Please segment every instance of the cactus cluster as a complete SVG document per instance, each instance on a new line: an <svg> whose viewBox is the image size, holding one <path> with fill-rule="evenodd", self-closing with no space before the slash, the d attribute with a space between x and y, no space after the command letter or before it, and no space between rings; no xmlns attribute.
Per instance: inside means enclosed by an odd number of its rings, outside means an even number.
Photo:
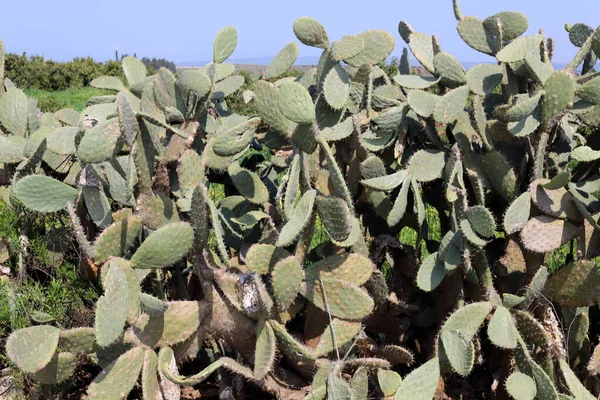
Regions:
<svg viewBox="0 0 600 400"><path fill-rule="evenodd" d="M310 17L297 18L292 29L300 43L323 50L318 66L295 78L283 77L298 57L299 43L289 42L242 98L253 105L256 115L243 116L230 111L225 98L239 90L245 80L227 60L237 47L237 31L231 26L221 30L214 41L213 62L203 68L172 73L164 68L149 77L142 62L128 56L122 60L126 83L111 77L99 77L91 83L115 94L91 98L82 113L69 109L40 115L34 102L4 77L0 52L0 168L13 176L7 198L31 212L67 215L83 267L97 271L104 291L96 306L94 327L65 330L46 324L15 331L6 342L6 354L15 365L41 383L61 383L73 374L84 355L103 369L87 390L90 399L124 399L137 384L144 399L179 399L182 386L194 386L210 378L222 393L242 398L245 387L276 398L428 400L444 396L446 383L488 373L487 388L497 398L554 400L595 398L600 392L600 350L590 328L591 307L597 307L600 275L593 259L600 254L599 202L596 194L600 189L600 75L593 68L600 53L600 30L579 24L565 26L578 53L564 70L553 69L554 41L541 33L525 36L529 20L518 12L502 12L483 19L464 15L453 0L458 33L472 49L490 55L490 62L466 69L432 37L400 21L398 35L405 43L398 74L390 77L381 65L395 49L396 36L377 29L331 41L322 25ZM553 273L546 268L549 254L571 244L568 259ZM408 48L427 73L412 74ZM416 234L414 244L400 243L399 236L408 229ZM326 237L317 246L312 243L318 228ZM214 197L215 187L224 189L225 197ZM188 377L178 371L185 364Z"/></svg>

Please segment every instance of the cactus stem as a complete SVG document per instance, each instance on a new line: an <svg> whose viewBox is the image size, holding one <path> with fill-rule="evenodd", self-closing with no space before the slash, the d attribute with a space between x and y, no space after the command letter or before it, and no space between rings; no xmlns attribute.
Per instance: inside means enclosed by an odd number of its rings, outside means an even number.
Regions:
<svg viewBox="0 0 600 400"><path fill-rule="evenodd" d="M76 213L72 203L70 201L67 205L67 211L72 224L76 239L85 257L92 259L94 258L94 251L92 246L88 240L85 234L83 227L79 218Z"/></svg>
<svg viewBox="0 0 600 400"><path fill-rule="evenodd" d="M544 160L546 147L549 139L549 134L546 129L545 129L540 132L540 136L538 142L535 154L534 167L534 173L533 180L538 180L543 178Z"/></svg>
<svg viewBox="0 0 600 400"><path fill-rule="evenodd" d="M339 348L334 327L333 320L330 310L326 292L326 288L321 279L319 279L319 282L322 289L325 307L330 321L331 332L333 345L335 349L338 362L340 361L340 357Z"/></svg>

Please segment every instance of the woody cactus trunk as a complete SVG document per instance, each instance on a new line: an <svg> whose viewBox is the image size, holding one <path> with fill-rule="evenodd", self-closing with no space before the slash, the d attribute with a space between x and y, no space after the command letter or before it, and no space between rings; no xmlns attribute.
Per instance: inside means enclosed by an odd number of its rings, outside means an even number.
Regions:
<svg viewBox="0 0 600 400"><path fill-rule="evenodd" d="M113 91L114 95L91 98L83 113L68 109L40 115L33 101L0 73L0 163L11 177L10 202L33 213L61 213L68 217L79 253L82 274L99 275L104 291L96 306L94 327L64 330L46 324L15 331L8 339L5 352L13 363L42 384L68 380L83 359L104 368L86 390L90 399L125 399L135 386L144 399L180 399L181 388L210 382L223 398L243 398L245 392L282 399L368 399L421 400L459 398L454 389L467 381L481 390L462 394L462 398L531 399L593 399L600 394L598 332L592 330L600 277L593 258L600 255L600 204L595 195L600 189L600 74L593 69L600 52L600 32L582 24L566 25L571 42L580 49L564 70L553 69L554 41L541 33L525 36L529 20L518 12L502 12L483 19L464 15L454 0L458 34L472 49L490 55L490 62L465 69L437 40L401 21L398 33L427 74L414 74L404 48L398 74L390 77L381 66L395 48L395 35L376 29L330 41L324 27L309 16L296 19L292 28L300 43L324 50L318 66L296 78L279 78L293 66L300 48L296 41L286 45L243 97L257 113L243 117L230 111L225 99L245 83L226 60L237 46L237 31L227 26L215 38L213 62L203 68L183 70L176 75L164 69L149 77L142 62L127 56L122 61L126 82L113 77L96 78L91 85ZM564 246L571 249L564 262L549 268L546 259ZM411 244L399 240L407 231L415 234ZM313 238L326 235L316 247Z"/></svg>

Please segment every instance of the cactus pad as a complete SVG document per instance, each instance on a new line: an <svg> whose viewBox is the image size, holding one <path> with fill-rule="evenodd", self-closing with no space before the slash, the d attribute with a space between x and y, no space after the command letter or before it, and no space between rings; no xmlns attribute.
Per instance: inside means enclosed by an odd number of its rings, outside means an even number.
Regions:
<svg viewBox="0 0 600 400"><path fill-rule="evenodd" d="M482 206L473 206L468 209L465 214L472 228L480 235L486 238L490 238L493 236L496 229L496 224L493 216L489 210Z"/></svg>
<svg viewBox="0 0 600 400"><path fill-rule="evenodd" d="M496 87L500 84L504 76L502 67L492 64L479 64L469 69L466 75L466 82L470 90L477 95L484 96L493 92Z"/></svg>
<svg viewBox="0 0 600 400"><path fill-rule="evenodd" d="M0 122L4 128L13 134L20 136L26 136L28 129L28 123L27 119L28 109L28 101L24 92L15 88L11 88L0 96ZM1 82L0 85L4 85Z"/></svg>
<svg viewBox="0 0 600 400"><path fill-rule="evenodd" d="M357 286L345 280L331 279L321 279L325 289L325 293L328 300L328 307L326 304L323 289L321 285L318 281L309 282L301 286L300 293L317 307L326 312L329 307L331 315L344 319L353 320L359 320L367 316L372 312L374 305L373 300L363 291Z"/></svg>
<svg viewBox="0 0 600 400"><path fill-rule="evenodd" d="M440 52L434 56L433 60L436 73L440 75L443 80L451 82L454 85L462 85L468 82L465 70L461 64L457 61L455 57L448 53L444 52Z"/></svg>
<svg viewBox="0 0 600 400"><path fill-rule="evenodd" d="M88 388L88 395L91 400L126 398L128 394L133 388L139 376L143 364L145 351L141 348L135 347L123 354L117 359L109 364L94 380Z"/></svg>
<svg viewBox="0 0 600 400"><path fill-rule="evenodd" d="M295 82L290 82L281 86L278 100L279 110L290 120L302 124L311 124L315 119L315 109L312 100L306 88Z"/></svg>
<svg viewBox="0 0 600 400"><path fill-rule="evenodd" d="M354 339L354 338L361 330L361 322L354 322L346 321L334 318L331 324L326 328L319 341L315 350L315 355L318 357L324 356L335 350L336 344L340 348ZM333 337L335 333L335 342Z"/></svg>
<svg viewBox="0 0 600 400"><path fill-rule="evenodd" d="M342 109L346 104L349 92L349 86L350 80L346 71L337 63L328 73L323 83L323 93L329 106L336 110Z"/></svg>
<svg viewBox="0 0 600 400"><path fill-rule="evenodd" d="M344 60L351 58L357 55L362 51L364 47L364 43L362 39L358 36L344 36L339 40L331 44L331 55L332 59L338 62Z"/></svg>
<svg viewBox="0 0 600 400"><path fill-rule="evenodd" d="M47 366L54 356L59 340L60 330L54 327L45 325L40 325L17 330L13 332L8 338L6 342L6 353L12 362L25 372L34 373Z"/></svg>
<svg viewBox="0 0 600 400"><path fill-rule="evenodd" d="M549 123L555 116L570 106L573 102L575 97L576 85L574 80L568 73L559 71L552 74L546 82L544 87L545 93L542 102L542 123L545 124Z"/></svg>
<svg viewBox="0 0 600 400"><path fill-rule="evenodd" d="M567 265L561 268L549 278L544 289L544 293L551 299L561 304L573 307L583 307L595 303L595 298L594 291L600 284L600 274L597 267L593 261L585 261L581 260Z"/></svg>
<svg viewBox="0 0 600 400"><path fill-rule="evenodd" d="M509 394L516 400L533 400L537 393L537 389L535 380L529 376L523 373L519 372L513 372L508 378L505 383L506 389Z"/></svg>
<svg viewBox="0 0 600 400"><path fill-rule="evenodd" d="M293 31L300 42L308 46L316 47L324 49L329 49L329 40L324 27L319 22L312 18L306 16L295 19L293 26Z"/></svg>
<svg viewBox="0 0 600 400"><path fill-rule="evenodd" d="M420 116L425 118L430 117L433 113L436 105L440 98L441 97L422 90L412 90L407 94L407 99L408 103L412 110Z"/></svg>
<svg viewBox="0 0 600 400"><path fill-rule="evenodd" d="M166 267L180 260L187 252L192 245L194 233L190 225L182 222L177 222L163 226L151 234L142 244L137 250L131 259L131 263L135 268L144 269L153 269Z"/></svg>
<svg viewBox="0 0 600 400"><path fill-rule="evenodd" d="M31 175L17 181L14 191L14 196L28 208L37 212L46 213L55 212L66 208L68 203L72 202L76 199L78 194L75 189L59 181L49 177L40 175Z"/></svg>
<svg viewBox="0 0 600 400"><path fill-rule="evenodd" d="M395 400L428 400L434 397L439 383L440 371L439 361L436 356L413 371L405 377L394 397Z"/></svg>
<svg viewBox="0 0 600 400"><path fill-rule="evenodd" d="M363 42L363 49L355 56L344 60L350 65L358 68L365 64L376 65L386 60L389 55L393 50L395 46L395 40L393 36L387 32L380 30L370 30L357 35Z"/></svg>
<svg viewBox="0 0 600 400"><path fill-rule="evenodd" d="M255 355L254 376L258 379L262 379L271 371L275 360L276 348L276 342L275 335L271 326L263 320L257 324L257 331L256 335L257 337Z"/></svg>
<svg viewBox="0 0 600 400"><path fill-rule="evenodd" d="M50 362L42 369L33 374L33 379L40 383L49 384L55 384L63 382L73 375L74 372L77 365L77 358L74 354L66 352L62 352L58 353L55 353Z"/></svg>
<svg viewBox="0 0 600 400"><path fill-rule="evenodd" d="M466 86L462 86L448 92L443 96L440 99L436 104L433 115L437 123L446 124L456 121L464 110L467 100L469 92L469 88Z"/></svg>
<svg viewBox="0 0 600 400"><path fill-rule="evenodd" d="M310 220L312 213L316 196L316 190L313 189L303 194L290 219L282 228L276 243L277 247L284 247L293 243L304 229Z"/></svg>
<svg viewBox="0 0 600 400"><path fill-rule="evenodd" d="M299 45L295 42L291 42L282 49L274 58L269 65L265 71L263 75L263 79L271 79L276 78L280 76L286 72L293 65L296 60L299 50Z"/></svg>
<svg viewBox="0 0 600 400"><path fill-rule="evenodd" d="M213 49L213 61L217 64L221 63L231 56L237 46L238 36L236 29L230 26L229 27L225 27L220 30L215 39Z"/></svg>
<svg viewBox="0 0 600 400"><path fill-rule="evenodd" d="M60 332L59 347L64 351L77 354L86 354L94 352L95 338L95 332L94 328L85 328L75 328Z"/></svg>
<svg viewBox="0 0 600 400"><path fill-rule="evenodd" d="M529 250L539 253L546 253L557 249L561 246L568 242L579 234L578 228L574 225L566 221L546 216L539 216L529 220L521 232L521 238L524 246Z"/></svg>
<svg viewBox="0 0 600 400"><path fill-rule="evenodd" d="M294 257L288 257L277 262L274 267L272 273L272 285L274 298L280 310L287 310L296 298L301 284L303 280L303 274L302 267Z"/></svg>
<svg viewBox="0 0 600 400"><path fill-rule="evenodd" d="M410 159L408 169L410 176L419 182L428 182L441 177L445 164L445 153L438 150L429 149L425 150L421 150L415 153Z"/></svg>
<svg viewBox="0 0 600 400"><path fill-rule="evenodd" d="M367 282L373 271L373 265L367 257L354 253L349 254L331 256L312 264L305 269L306 281L317 280L321 278L345 280L359 286Z"/></svg>
<svg viewBox="0 0 600 400"><path fill-rule="evenodd" d="M517 347L517 341L518 333L512 316L506 307L498 306L492 317L488 326L488 336L495 345L502 348L513 349Z"/></svg>
<svg viewBox="0 0 600 400"><path fill-rule="evenodd" d="M249 201L255 204L261 204L267 202L269 198L269 194L265 185L256 174L246 169L242 168L236 163L232 163L228 168L228 173L236 188L242 196L246 197Z"/></svg>

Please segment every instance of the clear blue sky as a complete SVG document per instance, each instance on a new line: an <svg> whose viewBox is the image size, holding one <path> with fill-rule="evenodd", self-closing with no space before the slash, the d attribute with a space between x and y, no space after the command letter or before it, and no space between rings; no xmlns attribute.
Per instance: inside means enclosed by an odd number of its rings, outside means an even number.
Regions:
<svg viewBox="0 0 600 400"><path fill-rule="evenodd" d="M239 37L238 47L232 58L267 57L273 56L286 44L295 39L292 29L293 20L300 16L307 15L317 19L326 27L331 42L346 34L356 34L369 29L382 29L394 34L396 41L395 55L399 55L404 44L397 32L398 21L405 20L417 31L438 35L443 49L453 54L462 62L490 60L487 56L479 54L465 45L457 34L451 0L378 0L374 1L338 0L227 0L223 1L185 0L173 1L139 0L102 0L92 1L70 0L4 0L1 9L0 36L9 52L42 55L57 61L65 61L77 56L90 56L102 61L114 58L114 51L151 57L164 58L177 62L208 60L212 58L212 43L215 35L222 26L233 25L238 29ZM563 27L565 23L584 22L592 26L600 25L600 0L572 0L568 1L546 0L461 0L463 15L472 15L484 18L502 10L521 11L529 17L530 25L528 33L535 33L540 27L556 40L555 62L568 62L577 49L570 43ZM310 57L319 55L318 50L301 45L300 57Z"/></svg>

